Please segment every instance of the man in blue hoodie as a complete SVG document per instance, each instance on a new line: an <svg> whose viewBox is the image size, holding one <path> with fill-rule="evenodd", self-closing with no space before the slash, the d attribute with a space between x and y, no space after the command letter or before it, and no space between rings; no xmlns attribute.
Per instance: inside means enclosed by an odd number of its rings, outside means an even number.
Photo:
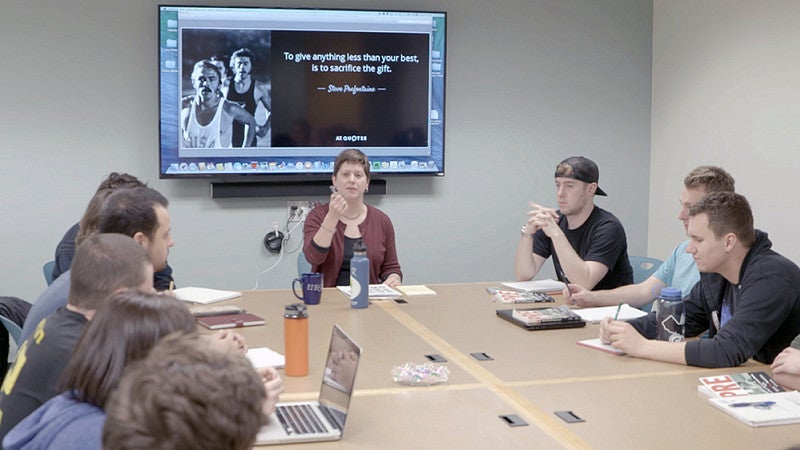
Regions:
<svg viewBox="0 0 800 450"><path fill-rule="evenodd" d="M696 336L708 330L710 338L674 343L655 340L657 325L654 313L628 322L605 319L601 324L600 339L634 357L705 367L731 367L740 365L751 358L769 365L800 331L800 267L772 250L766 233L754 229L752 211L744 196L730 192L711 193L690 209L688 229L690 241L685 251L693 256L702 277L685 299L685 336Z"/></svg>

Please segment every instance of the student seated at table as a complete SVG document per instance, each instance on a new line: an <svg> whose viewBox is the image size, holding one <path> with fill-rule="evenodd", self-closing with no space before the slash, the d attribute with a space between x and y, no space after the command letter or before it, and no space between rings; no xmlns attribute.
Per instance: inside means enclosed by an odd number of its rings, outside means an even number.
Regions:
<svg viewBox="0 0 800 450"><path fill-rule="evenodd" d="M160 296L128 291L110 298L100 305L79 339L74 353L63 373L59 383L63 393L45 403L13 428L3 440L3 449L19 449L27 447L46 448L53 445L66 449L73 448L101 448L101 432L104 421L103 409L111 391L116 387L125 365L144 357L160 338L176 330L194 331L196 326L193 318L184 304L177 300Z"/></svg>
<svg viewBox="0 0 800 450"><path fill-rule="evenodd" d="M80 337L74 353L60 380L63 393L47 402L14 427L3 440L3 448L10 449L57 447L61 449L100 449L102 428L105 421L105 408L111 393L117 386L126 366L145 357L161 338L173 332L191 333L196 331L195 320L184 303L171 297L127 291L113 296L100 306ZM206 339L206 345L220 348L224 351L238 349L232 341L220 340L218 334ZM267 376L280 386L280 380L273 368Z"/></svg>
<svg viewBox="0 0 800 450"><path fill-rule="evenodd" d="M163 339L144 360L127 370L107 406L107 416L102 437L104 448L119 450L166 449L220 449L243 450L250 449L255 441L258 431L274 408L276 402L270 401L269 386L266 395L263 380L244 356L209 348L198 336L171 335Z"/></svg>
<svg viewBox="0 0 800 450"><path fill-rule="evenodd" d="M692 337L709 330L709 338L676 343L650 340L656 336L657 325L654 313L627 323L606 318L601 322L600 339L634 357L705 367L736 367L751 358L769 365L800 331L800 267L772 250L767 234L754 228L750 205L743 196L730 192L717 192L706 196L690 209L688 231L690 242L685 251L692 253L702 278L685 298L685 335Z"/></svg>
<svg viewBox="0 0 800 450"><path fill-rule="evenodd" d="M655 273L641 283L623 286L613 289L591 291L577 284L569 284L563 291L565 302L585 307L604 306L615 306L621 301L637 307L646 305L659 295L662 288L671 287L681 289L682 293L688 293L700 279L700 274L692 256L684 250L690 241L686 240L678 245ZM684 232L688 230L689 209L708 193L715 192L734 191L734 178L722 168L713 166L700 166L690 171L684 180L684 186L679 197L680 207L678 218L683 224Z"/></svg>
<svg viewBox="0 0 800 450"><path fill-rule="evenodd" d="M558 205L558 210L531 203L532 208L528 213L529 218L523 226L514 259L515 278L520 281L530 280L538 274L547 259L552 257L555 270L559 281L576 283L589 289L609 289L631 284L633 280L633 271L628 259L626 235L623 226L613 214L594 205L594 195L607 196L598 185L600 171L594 162L584 157L570 157L559 163L555 171L555 183Z"/></svg>
<svg viewBox="0 0 800 450"><path fill-rule="evenodd" d="M99 185L84 214L79 223L74 224L64 235L55 250L54 266L52 273L53 281L69 270L77 246L88 235L94 233L99 225L99 209L102 205L102 201L111 193L118 189L140 187L147 187L147 183L143 183L135 176L125 173L111 172ZM170 284L173 280L171 267L167 264L164 269L154 274L154 287L160 291L168 289Z"/></svg>
<svg viewBox="0 0 800 450"><path fill-rule="evenodd" d="M152 290L153 268L145 250L130 237L112 233L89 236L76 250L66 306L61 307L41 320L19 347L15 362L5 379L0 394L0 441L4 438L10 429L44 403L59 394L58 380L68 364L75 347L88 322L93 318L97 308L116 292L127 289Z"/></svg>
<svg viewBox="0 0 800 450"><path fill-rule="evenodd" d="M157 191L144 187L122 188L109 192L102 191L95 196L87 209L87 215L96 207L100 215L90 219L97 224L96 233L117 233L132 237L136 242L146 250L156 273L166 267L169 250L174 244L171 234L171 225L168 209L168 200ZM32 307L27 316L21 334L21 341L31 336L41 320L67 303L67 295L70 289L72 269L70 269L46 288ZM170 286L168 282L166 287L161 287L162 291ZM154 284L154 288L160 288ZM157 278L152 279L157 282Z"/></svg>
<svg viewBox="0 0 800 450"><path fill-rule="evenodd" d="M350 285L350 259L353 255L354 244L360 239L366 245L370 266L370 284L400 285L402 274L396 251L394 227L388 216L380 210L364 203L364 195L368 190L370 178L370 164L365 154L358 149L348 149L341 152L335 161L332 179L332 192L329 203L317 206L309 213L304 226L304 253L314 272L322 272L325 287Z"/></svg>

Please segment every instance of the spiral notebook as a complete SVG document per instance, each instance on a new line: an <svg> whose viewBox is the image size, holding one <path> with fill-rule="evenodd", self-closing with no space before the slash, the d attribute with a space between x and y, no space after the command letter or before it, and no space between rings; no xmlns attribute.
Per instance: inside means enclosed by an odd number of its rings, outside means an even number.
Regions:
<svg viewBox="0 0 800 450"><path fill-rule="evenodd" d="M707 399L712 405L742 422L754 427L800 423L800 393L796 391L781 392L734 397L712 398Z"/></svg>

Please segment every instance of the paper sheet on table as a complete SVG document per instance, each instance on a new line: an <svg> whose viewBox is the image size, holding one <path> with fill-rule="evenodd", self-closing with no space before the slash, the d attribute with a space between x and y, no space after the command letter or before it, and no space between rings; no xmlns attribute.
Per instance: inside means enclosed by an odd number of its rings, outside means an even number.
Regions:
<svg viewBox="0 0 800 450"><path fill-rule="evenodd" d="M572 311L581 316L586 321L592 323L600 322L603 318L607 317L614 318L617 310L617 306L608 306L606 307L601 307L574 309ZM631 320L648 314L641 310L634 308L627 304L623 304L619 311L618 320Z"/></svg>
<svg viewBox="0 0 800 450"><path fill-rule="evenodd" d="M559 293L564 290L565 284L559 281L548 279L542 280L535 280L519 282L501 282L504 286L523 292L557 292Z"/></svg>

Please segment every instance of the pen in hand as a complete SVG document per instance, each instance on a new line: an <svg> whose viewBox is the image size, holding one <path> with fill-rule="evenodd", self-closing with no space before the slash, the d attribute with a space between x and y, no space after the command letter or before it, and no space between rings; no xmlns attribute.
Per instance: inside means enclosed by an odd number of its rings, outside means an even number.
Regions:
<svg viewBox="0 0 800 450"><path fill-rule="evenodd" d="M571 284L571 283L564 272L562 268L559 272L559 274L561 278L565 284Z"/></svg>
<svg viewBox="0 0 800 450"><path fill-rule="evenodd" d="M615 321L618 320L619 313L622 305L622 302L620 301L616 310L614 318Z"/></svg>
<svg viewBox="0 0 800 450"><path fill-rule="evenodd" d="M559 274L563 282L565 283L565 287L567 291L571 294L571 291L569 291L569 286L570 282L563 270L564 269L559 269ZM571 299L570 303L574 305L576 304L575 300Z"/></svg>

